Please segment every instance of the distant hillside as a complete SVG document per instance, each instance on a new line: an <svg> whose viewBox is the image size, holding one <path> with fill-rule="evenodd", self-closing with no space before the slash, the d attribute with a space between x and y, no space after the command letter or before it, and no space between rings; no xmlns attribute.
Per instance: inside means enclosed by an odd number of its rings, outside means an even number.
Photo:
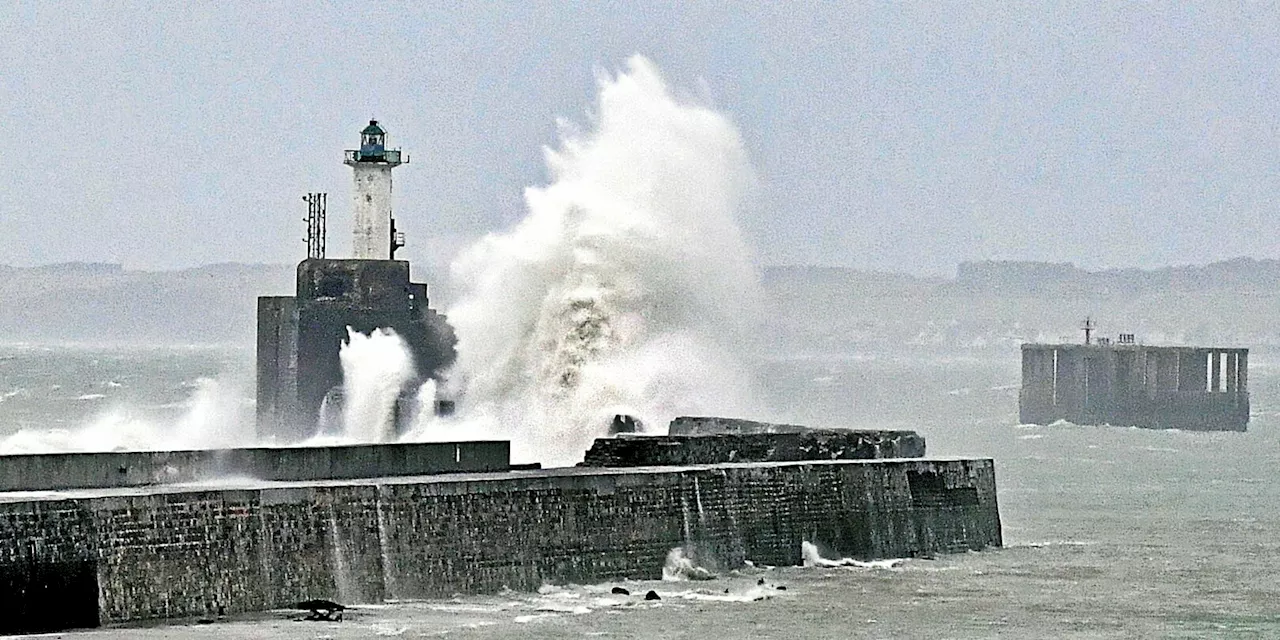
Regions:
<svg viewBox="0 0 1280 640"><path fill-rule="evenodd" d="M1009 351L1024 341L1079 339L1078 324L1089 315L1099 324L1102 336L1131 331L1144 341L1280 347L1280 261L1241 259L1201 266L1145 270L1084 271L1069 264L1014 262L965 263L959 267L956 278L934 278L816 266L769 267L761 271L768 307L761 311L760 351L783 354L928 349ZM112 264L75 263L33 268L0 267L0 342L66 342L162 344L222 343L250 346L254 343L256 298L261 295L287 295L293 291L294 266L222 264L182 270L153 272L127 270ZM445 283L426 273L414 277L432 285L433 306L447 305Z"/></svg>
<svg viewBox="0 0 1280 640"><path fill-rule="evenodd" d="M294 267L290 265L219 264L184 270L153 272L124 270L118 265L72 263L33 268L0 267L0 342L57 342L167 344L212 343L254 344L256 296L289 294L293 291Z"/></svg>
<svg viewBox="0 0 1280 640"><path fill-rule="evenodd" d="M1112 269L1093 272L1080 269L1069 263L991 261L962 263L958 268L956 284L969 291L1018 295L1052 293L1091 294L1095 295L1148 293L1160 291L1198 291L1221 290L1244 291L1272 291L1280 289L1280 260L1262 260L1241 258L1202 266L1178 266L1151 270L1129 269Z"/></svg>
<svg viewBox="0 0 1280 640"><path fill-rule="evenodd" d="M1141 270L1135 269L1089 272L1067 264L1027 262L986 262L961 264L956 279L925 278L824 267L786 267L765 269L763 278L770 301L768 350L786 353L813 353L926 349L975 350L1010 350L1027 341L1079 341L1079 325L1087 315L1098 323L1102 336L1133 332L1144 342L1280 347L1280 261L1241 259L1201 266Z"/></svg>

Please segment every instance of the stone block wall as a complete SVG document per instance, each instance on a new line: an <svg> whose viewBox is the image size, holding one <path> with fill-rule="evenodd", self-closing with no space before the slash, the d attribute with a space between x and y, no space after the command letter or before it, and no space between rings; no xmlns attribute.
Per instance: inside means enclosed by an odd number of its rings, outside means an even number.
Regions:
<svg viewBox="0 0 1280 640"><path fill-rule="evenodd" d="M585 455L582 467L620 467L816 460L840 460L923 457L925 453L925 440L913 431L858 431L809 429L801 432L729 433L714 435L627 436L597 439Z"/></svg>
<svg viewBox="0 0 1280 640"><path fill-rule="evenodd" d="M991 460L897 460L746 464L637 471L594 469L412 478L201 492L109 490L67 500L27 500L0 493L0 538L0 601L29 603L0 617L0 631L35 631L107 623L265 610L319 597L350 603L536 588L544 583L659 577L667 552L681 546L702 566L723 571L748 560L781 565L801 562L801 541L811 541L833 555L867 558L898 557L1000 546L1001 536ZM68 588L74 587L52 607L41 595Z"/></svg>
<svg viewBox="0 0 1280 640"><path fill-rule="evenodd" d="M96 626L99 621L97 578L97 560L92 542L94 538L94 522L80 502L68 500L0 503L0 599L4 608L0 621L0 634L53 631L66 628Z"/></svg>

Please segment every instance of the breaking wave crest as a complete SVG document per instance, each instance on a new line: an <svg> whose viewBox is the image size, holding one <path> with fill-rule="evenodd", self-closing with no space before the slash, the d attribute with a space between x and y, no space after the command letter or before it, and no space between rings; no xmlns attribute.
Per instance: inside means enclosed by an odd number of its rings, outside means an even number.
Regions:
<svg viewBox="0 0 1280 640"><path fill-rule="evenodd" d="M195 389L182 416L174 424L136 416L126 407L119 406L108 408L82 426L69 429L25 429L0 439L0 455L68 452L176 450L219 448L243 445L254 438L253 404L246 397L245 384L235 380L220 378L201 378L195 382Z"/></svg>
<svg viewBox="0 0 1280 640"><path fill-rule="evenodd" d="M741 139L730 121L711 109L674 98L652 62L635 55L618 75L600 77L599 104L587 133L563 124L560 146L545 152L551 184L526 189L527 215L510 230L486 236L459 256L452 273L463 295L447 313L458 337L458 361L448 376L448 395L458 398L458 418L425 420L410 439L494 437L512 439L514 458L558 464L577 462L594 438L605 434L611 417L619 412L639 417L649 430L663 429L672 417L685 413L732 412L748 409L749 381L737 352L759 307L758 282L735 219L749 191L751 173Z"/></svg>
<svg viewBox="0 0 1280 640"><path fill-rule="evenodd" d="M843 558L836 560L823 558L817 546L804 540L801 546L803 567L823 567L827 568L838 567L849 567L875 569L892 569L903 563L904 559L889 559L862 561L851 558Z"/></svg>

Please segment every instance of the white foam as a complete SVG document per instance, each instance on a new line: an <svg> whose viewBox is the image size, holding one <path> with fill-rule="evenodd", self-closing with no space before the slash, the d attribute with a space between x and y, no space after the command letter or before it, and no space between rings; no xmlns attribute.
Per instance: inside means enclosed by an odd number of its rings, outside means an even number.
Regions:
<svg viewBox="0 0 1280 640"><path fill-rule="evenodd" d="M544 602L535 606L535 611L542 612L566 613L576 615L582 615L590 613L592 608L582 605L569 605L553 602Z"/></svg>
<svg viewBox="0 0 1280 640"><path fill-rule="evenodd" d="M246 400L246 382L233 378L201 378L195 382L194 392L185 404L187 409L175 423L165 423L137 416L126 406L110 406L83 425L69 429L24 429L0 440L0 454L110 451L133 450L140 451L220 448L241 445L252 441L254 436L254 421L251 401Z"/></svg>
<svg viewBox="0 0 1280 640"><path fill-rule="evenodd" d="M536 614L516 616L513 620L514 622L524 624L524 623L539 622L559 617L559 614L555 613L540 613Z"/></svg>
<svg viewBox="0 0 1280 640"><path fill-rule="evenodd" d="M736 603L755 602L771 598L776 595L776 590L756 586L741 592L719 593L703 591L686 591L669 594L669 597L676 597L687 600L709 602L727 602Z"/></svg>
<svg viewBox="0 0 1280 640"><path fill-rule="evenodd" d="M513 228L487 236L463 252L452 266L460 298L447 312L458 337L458 361L449 375L449 396L457 398L457 418L431 422L431 432L447 431L451 436L428 435L419 430L409 438L497 437L512 440L513 458L554 465L577 462L594 438L604 434L614 413L625 412L640 418L647 427L660 430L677 414L749 412L753 396L739 347L760 310L758 282L735 219L753 181L742 142L733 126L721 113L674 98L651 62L636 55L618 75L601 77L599 104L586 132L563 124L559 148L545 151L551 184L526 190L527 215Z"/></svg>
<svg viewBox="0 0 1280 640"><path fill-rule="evenodd" d="M827 568L846 567L889 570L896 568L906 560L904 559L885 559L866 561L862 561L851 558L842 558L837 560L827 559L822 557L816 545L803 540L802 545L802 553L803 567L823 567Z"/></svg>
<svg viewBox="0 0 1280 640"><path fill-rule="evenodd" d="M348 328L348 341L341 346L339 354L343 375L343 435L357 442L383 442L392 439L396 403L406 384L416 376L412 356L402 338L390 329L378 329L366 335Z"/></svg>
<svg viewBox="0 0 1280 640"><path fill-rule="evenodd" d="M692 559L688 557L682 547L673 548L668 554L662 572L663 581L710 580L716 577L714 573L702 567L696 566Z"/></svg>

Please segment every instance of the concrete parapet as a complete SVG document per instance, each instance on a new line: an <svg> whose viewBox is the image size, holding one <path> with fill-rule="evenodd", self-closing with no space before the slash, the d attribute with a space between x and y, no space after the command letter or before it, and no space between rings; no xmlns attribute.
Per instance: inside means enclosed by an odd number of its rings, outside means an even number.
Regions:
<svg viewBox="0 0 1280 640"><path fill-rule="evenodd" d="M680 416L671 421L668 430L668 435L685 435L690 436L736 434L775 433L800 433L815 430L805 426L763 422L734 418L706 416Z"/></svg>
<svg viewBox="0 0 1280 640"><path fill-rule="evenodd" d="M842 460L892 458L916 458L925 456L925 440L913 431L871 431L809 430L798 432L724 433L713 435L627 436L597 439L585 455L582 467L620 467L815 460Z"/></svg>
<svg viewBox="0 0 1280 640"><path fill-rule="evenodd" d="M305 447L138 452L71 453L0 456L0 491L39 491L81 488L124 487L193 482L229 477L244 477L274 481L339 480L385 476L413 476L437 473L503 471L509 468L510 444L506 441L478 441L474 442L418 443Z"/></svg>
<svg viewBox="0 0 1280 640"><path fill-rule="evenodd" d="M801 563L801 542L808 541L833 554L866 559L976 550L1002 544L992 460L896 460L737 464L633 470L577 468L515 473L463 474L198 490L169 486L71 491L58 496L0 493L0 600L7 605L0 632L46 631L86 625L264 610L315 597L350 603L493 592L506 588L533 590L545 583L659 578L668 551L679 546L698 564L714 571L734 568L748 559L777 566Z"/></svg>

